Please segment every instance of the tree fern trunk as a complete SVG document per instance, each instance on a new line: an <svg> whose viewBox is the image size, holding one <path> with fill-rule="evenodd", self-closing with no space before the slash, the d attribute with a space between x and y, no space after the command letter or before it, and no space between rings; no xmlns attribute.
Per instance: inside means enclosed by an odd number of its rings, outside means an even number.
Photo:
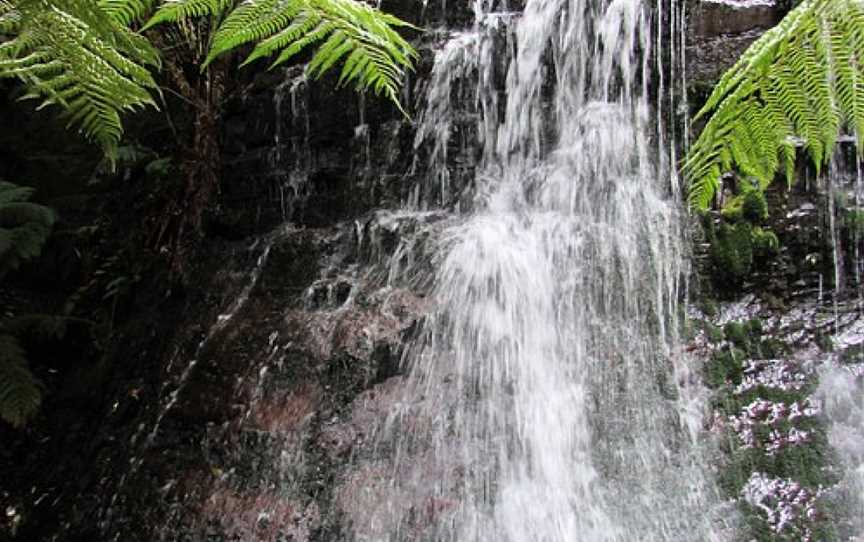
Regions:
<svg viewBox="0 0 864 542"><path fill-rule="evenodd" d="M191 125L191 134L187 142L179 142L181 149L178 157L183 184L173 195L163 215L156 237L157 246L169 248L171 273L182 283L187 279L189 265L198 245L205 233L208 212L217 204L221 167L221 156L219 143L221 108L224 99L227 63L223 61L213 63L203 73L198 70L199 58L185 59L178 55L166 62L166 70L173 86L188 105L194 109Z"/></svg>

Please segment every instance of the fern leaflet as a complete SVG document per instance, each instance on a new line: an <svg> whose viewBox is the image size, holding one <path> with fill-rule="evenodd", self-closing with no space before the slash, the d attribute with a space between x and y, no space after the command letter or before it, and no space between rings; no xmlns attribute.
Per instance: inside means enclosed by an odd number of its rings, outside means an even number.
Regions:
<svg viewBox="0 0 864 542"><path fill-rule="evenodd" d="M808 156L818 169L830 160L841 130L845 129L855 134L860 151L864 148L864 5L860 0L805 0L775 27L750 46L735 65L723 75L697 118L710 116L700 136L689 151L682 168L689 183L688 198L692 207L706 209L717 193L722 175L735 170L758 181L763 189L771 183L778 171L784 171L790 182L793 174L795 151L793 141L801 141Z"/></svg>

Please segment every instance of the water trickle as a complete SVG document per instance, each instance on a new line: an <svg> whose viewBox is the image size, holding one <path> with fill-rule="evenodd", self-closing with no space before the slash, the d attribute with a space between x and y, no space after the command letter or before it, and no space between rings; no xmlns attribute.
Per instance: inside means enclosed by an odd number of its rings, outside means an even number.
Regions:
<svg viewBox="0 0 864 542"><path fill-rule="evenodd" d="M114 508L128 481L133 478L144 463L144 454L154 445L163 421L176 405L182 393L199 362L201 354L210 342L225 329L246 304L259 279L268 259L273 244L291 231L283 227L255 241L249 248L249 252L260 251L254 265L246 277L241 288L223 312L219 314L204 337L199 341L191 358L185 365L176 379L166 379L161 391L162 401L158 408L155 420L149 430L147 424L141 423L131 438L130 444L133 448L137 447L137 454L129 460L130 467L128 472L123 475L114 494L110 498L101 518L100 527L104 532L110 532L114 518ZM170 374L176 363L183 359L179 350L174 353L166 367L166 373ZM115 538L120 536L118 531Z"/></svg>
<svg viewBox="0 0 864 542"><path fill-rule="evenodd" d="M304 193L312 167L312 154L309 136L311 131L309 123L308 84L307 76L303 70L286 69L285 78L275 89L273 101L275 126L273 148L270 162L277 180L276 190L283 221L288 221L293 217L296 200ZM289 127L289 133L285 133L285 124Z"/></svg>
<svg viewBox="0 0 864 542"><path fill-rule="evenodd" d="M844 511L848 517L852 519L853 537L849 540L856 540L864 535L864 367L859 363L850 365L830 365L824 368L820 375L820 384L815 396L822 402L824 413L831 425L829 431L829 442L837 452L845 469L845 476L836 490L842 495L841 502L850 508Z"/></svg>
<svg viewBox="0 0 864 542"><path fill-rule="evenodd" d="M648 85L652 39L650 6L637 1L529 0L521 18L511 20L514 47L494 49L508 61L502 118L478 106L483 145L474 183L471 211L446 220L427 267L409 267L408 278L431 273L431 297L436 305L405 355L404 394L357 457L339 492L339 505L357 540L711 540L720 538L710 521L714 490L703 470L694 437L698 432L699 396L677 339L678 303L685 266L677 205L665 150L657 148ZM454 36L438 55L417 142L432 139L434 174L445 192L452 81L476 73L484 39L477 31L492 15L480 7L474 32ZM479 75L476 104L495 104L500 95Z"/></svg>

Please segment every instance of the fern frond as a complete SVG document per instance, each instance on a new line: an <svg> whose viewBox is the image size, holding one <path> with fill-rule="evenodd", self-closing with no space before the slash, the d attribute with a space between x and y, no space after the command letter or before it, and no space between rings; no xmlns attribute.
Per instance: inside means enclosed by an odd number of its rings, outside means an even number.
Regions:
<svg viewBox="0 0 864 542"><path fill-rule="evenodd" d="M206 16L217 16L222 14L234 4L234 0L164 0L161 4L156 12L144 26L144 30L150 28L156 25L168 22L179 22L187 19Z"/></svg>
<svg viewBox="0 0 864 542"><path fill-rule="evenodd" d="M32 189L17 186L11 183L0 181L0 280L8 272L19 267L21 263L38 256L52 229L55 219L54 214L49 208L26 201L32 196Z"/></svg>
<svg viewBox="0 0 864 542"><path fill-rule="evenodd" d="M0 332L0 418L17 428L24 425L38 410L41 403L42 395L41 385L29 370L24 351L14 336Z"/></svg>
<svg viewBox="0 0 864 542"><path fill-rule="evenodd" d="M403 82L405 71L410 70L418 57L416 51L395 29L410 24L355 0L245 0L228 13L214 35L211 48L205 65L227 52L246 44L254 43L255 47L243 64L265 57L277 56L273 66L287 62L309 47L319 46L307 66L310 75L316 78L329 71L339 62L343 62L339 84L354 83L358 89L369 90L386 97L399 106L398 91Z"/></svg>
<svg viewBox="0 0 864 542"><path fill-rule="evenodd" d="M100 145L109 157L113 155L123 132L121 117L122 113L148 106L157 107L152 94L159 90L149 70L159 66L159 54L146 39L119 23L115 16L101 9L95 2L86 0L5 0L13 9L18 21L12 40L0 44L0 78L15 77L23 83L27 91L25 98L41 99L41 106L58 105L64 109L70 126L75 126L89 139Z"/></svg>
<svg viewBox="0 0 864 542"><path fill-rule="evenodd" d="M132 24L133 22L142 20L145 16L153 10L158 0L99 0L99 7L119 23L125 26Z"/></svg>
<svg viewBox="0 0 864 542"><path fill-rule="evenodd" d="M846 129L856 134L860 149L864 147L864 5L860 0L805 0L777 26L758 39L723 76L697 117L710 116L700 136L691 148L681 170L689 181L688 199L693 207L703 209L709 206L719 188L719 179L725 173L735 171L758 180L763 189L771 183L779 170L783 169L790 180L793 174L795 150L791 141L801 140L808 156L818 169L830 160L841 130Z"/></svg>
<svg viewBox="0 0 864 542"><path fill-rule="evenodd" d="M11 1L12 0L0 0L0 34L11 34L15 32L20 25L20 13L15 8Z"/></svg>

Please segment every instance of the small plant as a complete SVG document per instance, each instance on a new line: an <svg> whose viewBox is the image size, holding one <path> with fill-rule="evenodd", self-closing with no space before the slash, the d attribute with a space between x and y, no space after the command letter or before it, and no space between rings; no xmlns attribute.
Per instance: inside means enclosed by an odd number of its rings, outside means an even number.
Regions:
<svg viewBox="0 0 864 542"><path fill-rule="evenodd" d="M761 223L768 218L768 207L764 192L757 186L755 187L749 186L744 188L742 192L725 205L721 213L724 219L733 222L746 221L755 224Z"/></svg>
<svg viewBox="0 0 864 542"><path fill-rule="evenodd" d="M33 189L6 182L0 180L0 281L8 273L17 269L23 263L39 255L43 246L49 235L55 221L54 213L48 208L28 201L33 193Z"/></svg>
<svg viewBox="0 0 864 542"><path fill-rule="evenodd" d="M711 251L712 275L716 284L721 287L734 289L740 286L750 273L753 263L752 227L747 221L736 224L721 224L719 229L711 241Z"/></svg>
<svg viewBox="0 0 864 542"><path fill-rule="evenodd" d="M37 412L40 406L42 397L42 386L29 369L24 350L15 336L5 333L0 327L0 418L16 427L20 427Z"/></svg>
<svg viewBox="0 0 864 542"><path fill-rule="evenodd" d="M28 201L34 193L32 189L0 181L0 282L8 272L18 268L23 263L39 255L52 229L55 219L53 212L46 207ZM41 402L41 386L29 369L24 350L14 333L9 329L7 324L0 323L0 418L15 426L22 426L38 409Z"/></svg>
<svg viewBox="0 0 864 542"><path fill-rule="evenodd" d="M764 229L760 227L754 227L752 231L752 244L755 256L757 260L767 260L776 255L780 248L780 243L779 239L775 233L769 230Z"/></svg>

